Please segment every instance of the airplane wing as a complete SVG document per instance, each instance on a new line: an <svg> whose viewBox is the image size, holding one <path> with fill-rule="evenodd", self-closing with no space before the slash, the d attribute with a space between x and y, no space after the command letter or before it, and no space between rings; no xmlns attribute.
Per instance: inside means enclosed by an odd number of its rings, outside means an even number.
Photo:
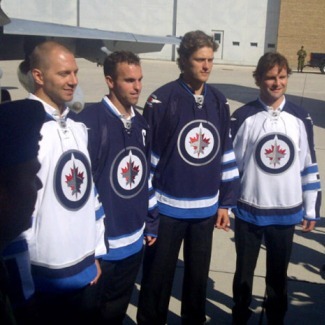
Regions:
<svg viewBox="0 0 325 325"><path fill-rule="evenodd" d="M5 14L1 7L0 8L0 26L2 26L9 23L10 21L9 17ZM1 3L1 0L0 1Z"/></svg>
<svg viewBox="0 0 325 325"><path fill-rule="evenodd" d="M172 44L177 45L181 42L179 38L172 36L154 36L137 34L125 32L118 32L87 28L35 21L14 18L10 18L10 22L1 27L2 31L0 34L0 60L20 59L24 59L28 47L42 40L49 39L60 41L72 49L77 57L82 57L93 62L102 63L108 52L118 50L129 50L138 53L156 52L161 50L165 44Z"/></svg>

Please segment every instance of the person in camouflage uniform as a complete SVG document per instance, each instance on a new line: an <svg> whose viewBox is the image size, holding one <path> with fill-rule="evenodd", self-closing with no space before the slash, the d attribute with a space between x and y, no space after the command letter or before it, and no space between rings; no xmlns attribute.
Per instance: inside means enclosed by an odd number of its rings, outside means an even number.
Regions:
<svg viewBox="0 0 325 325"><path fill-rule="evenodd" d="M307 55L307 53L304 49L304 46L301 46L300 51L299 49L297 53L298 59L298 66L297 68L298 72L302 72L303 71L305 59Z"/></svg>

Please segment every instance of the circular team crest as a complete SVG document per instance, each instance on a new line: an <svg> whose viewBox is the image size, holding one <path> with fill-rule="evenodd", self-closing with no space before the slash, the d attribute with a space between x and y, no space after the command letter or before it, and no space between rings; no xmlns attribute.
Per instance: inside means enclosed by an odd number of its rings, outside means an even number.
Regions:
<svg viewBox="0 0 325 325"><path fill-rule="evenodd" d="M81 152L77 150L70 150L63 153L60 158L55 169L54 178L54 191L59 202L68 210L79 210L88 200L91 190L92 183L91 180L91 171L88 158Z"/></svg>
<svg viewBox="0 0 325 325"><path fill-rule="evenodd" d="M183 127L179 134L177 144L179 153L183 160L187 163L194 166L202 166L210 163L216 156L219 151L220 147L220 136L218 131L216 127L211 123L205 120L196 120L190 122Z"/></svg>
<svg viewBox="0 0 325 325"><path fill-rule="evenodd" d="M277 133L273 133L267 135L260 139L256 147L255 152L255 156L257 164L263 171L267 173L278 174L285 172L291 166L295 156L295 151L293 143L291 139L287 136L283 134Z"/></svg>
<svg viewBox="0 0 325 325"><path fill-rule="evenodd" d="M143 186L147 185L147 166L146 157L142 151L136 147L128 147L120 151L114 160L111 167L110 172L110 181L112 188L117 195L123 198L132 198L138 194L143 188Z"/></svg>

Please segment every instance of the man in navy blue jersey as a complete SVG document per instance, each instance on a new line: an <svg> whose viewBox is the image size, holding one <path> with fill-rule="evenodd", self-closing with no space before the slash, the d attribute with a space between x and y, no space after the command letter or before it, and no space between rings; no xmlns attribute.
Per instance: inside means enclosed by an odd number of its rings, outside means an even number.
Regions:
<svg viewBox="0 0 325 325"><path fill-rule="evenodd" d="M144 115L150 126L152 143L151 162L152 183L156 193L160 218L160 223L157 241L152 247L146 247L137 318L139 324L166 324L169 302L176 265L181 244L184 243L184 273L181 314L183 324L204 324L206 319L205 311L206 293L214 227L228 231L230 224L228 210L236 205L239 174L235 160L230 133L229 105L224 95L206 83L213 68L214 53L217 49L217 45L210 36L201 31L193 31L185 34L178 50L179 57L177 62L181 72L180 77L156 90L149 98L145 106Z"/></svg>
<svg viewBox="0 0 325 325"><path fill-rule="evenodd" d="M98 284L100 288L99 295L99 323L112 324L122 324L132 293L137 274L141 265L144 239L147 245L152 245L156 240L158 224L155 196L149 183L149 161L150 149L148 123L135 109L142 87L142 70L139 57L132 52L124 51L119 51L111 54L104 60L104 77L110 92L101 101L88 107L77 115L77 119L85 123L89 130L89 148L94 178L106 215L106 239L109 244L109 253L101 256L101 263L102 275Z"/></svg>

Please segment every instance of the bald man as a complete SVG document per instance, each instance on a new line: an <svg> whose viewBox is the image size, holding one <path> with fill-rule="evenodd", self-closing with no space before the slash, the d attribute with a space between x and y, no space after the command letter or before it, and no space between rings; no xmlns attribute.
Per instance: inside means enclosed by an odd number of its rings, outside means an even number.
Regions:
<svg viewBox="0 0 325 325"><path fill-rule="evenodd" d="M96 256L107 253L107 248L104 242L103 210L96 197L91 174L90 160L87 148L88 143L87 130L84 124L73 121L67 117L69 109L66 105L72 98L78 82L77 76L78 68L74 55L70 50L58 43L51 41L47 41L36 46L29 58L28 64L33 80L33 93L29 94L28 98L42 103L47 117L41 129L42 138L38 157L41 164L41 168L38 175L43 184L43 188L39 191L33 215L32 227L26 233L30 255L32 274L36 292L35 297L38 308L38 318L32 321L36 323L49 324L75 323L87 320L91 321L94 299L90 298L91 287L95 286L101 272Z"/></svg>

